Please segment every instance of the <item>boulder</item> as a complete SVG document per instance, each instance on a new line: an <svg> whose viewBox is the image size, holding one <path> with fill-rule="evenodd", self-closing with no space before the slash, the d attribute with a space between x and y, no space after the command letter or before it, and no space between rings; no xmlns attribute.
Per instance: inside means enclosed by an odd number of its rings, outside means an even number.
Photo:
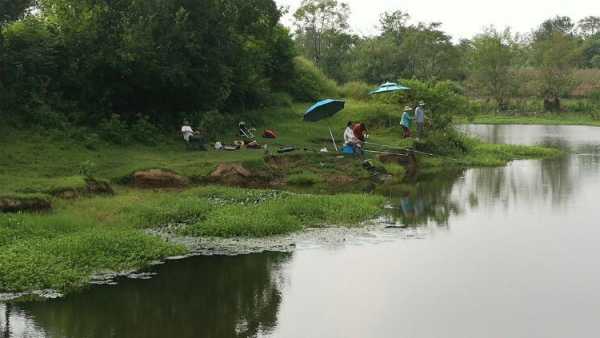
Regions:
<svg viewBox="0 0 600 338"><path fill-rule="evenodd" d="M209 182L217 183L232 186L238 186L245 187L256 186L261 179L252 174L250 171L239 164L221 164L209 175Z"/></svg>
<svg viewBox="0 0 600 338"><path fill-rule="evenodd" d="M216 178L233 175L248 178L252 176L251 172L246 169L240 164L221 164L211 173L211 177Z"/></svg>
<svg viewBox="0 0 600 338"><path fill-rule="evenodd" d="M189 185L189 180L185 177L179 175L174 172L158 169L151 169L153 170L139 171L133 174L133 185L138 188L146 189L169 188L183 188Z"/></svg>
<svg viewBox="0 0 600 338"><path fill-rule="evenodd" d="M25 212L29 211L33 212L46 211L51 209L51 204L49 199L43 197L33 196L0 196L0 212Z"/></svg>

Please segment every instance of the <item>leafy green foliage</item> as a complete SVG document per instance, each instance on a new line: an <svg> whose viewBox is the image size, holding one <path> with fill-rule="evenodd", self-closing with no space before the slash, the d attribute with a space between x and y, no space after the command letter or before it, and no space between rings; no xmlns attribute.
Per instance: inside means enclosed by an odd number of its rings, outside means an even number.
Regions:
<svg viewBox="0 0 600 338"><path fill-rule="evenodd" d="M357 100L367 100L369 97L369 93L377 86L370 85L366 83L358 81L352 81L347 83L346 83L340 87L340 93L343 97L347 98L351 98Z"/></svg>
<svg viewBox="0 0 600 338"><path fill-rule="evenodd" d="M76 123L96 124L116 113L127 123L137 120L140 113L155 124L170 125L181 122L181 112L198 111L235 107L242 110L259 107L267 101L270 91L285 89L286 81L293 73L293 45L288 31L279 25L280 11L273 0L243 0L225 1L211 0L191 3L183 0L166 0L99 2L72 0L40 0L39 15L8 24L3 33L3 52L0 56L0 70L6 90L2 90L2 111L30 111L31 106L44 103L50 105Z"/></svg>
<svg viewBox="0 0 600 338"><path fill-rule="evenodd" d="M515 56L515 48L512 35L509 30L501 33L493 29L476 37L472 42L470 82L476 92L484 97L493 97L501 111L507 109L507 100L515 93L516 87L515 77L512 73L512 69Z"/></svg>
<svg viewBox="0 0 600 338"><path fill-rule="evenodd" d="M293 97L297 100L304 102L312 101L325 98L329 98L337 96L338 92L337 84L332 80L328 78L313 64L308 60L302 57L298 57L294 59L296 75L290 86L290 91Z"/></svg>

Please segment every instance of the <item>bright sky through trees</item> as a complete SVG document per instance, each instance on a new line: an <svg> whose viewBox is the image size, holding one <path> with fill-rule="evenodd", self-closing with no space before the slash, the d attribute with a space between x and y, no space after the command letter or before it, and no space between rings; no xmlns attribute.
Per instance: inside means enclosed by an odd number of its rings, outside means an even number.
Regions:
<svg viewBox="0 0 600 338"><path fill-rule="evenodd" d="M413 21L436 22L442 22L444 30L449 33L456 39L469 38L482 31L483 27L493 25L501 29L507 26L511 26L515 32L529 32L546 19L559 15L570 16L575 22L588 15L600 15L600 1L596 0L497 0L493 1L481 0L415 0L409 1L387 0L345 0L352 8L351 27L355 33L370 35L376 33L376 26L378 22L379 14L385 11L401 10L409 13ZM290 6L290 14L297 9L302 0L275 0L281 6ZM289 13L285 21L290 26L293 21Z"/></svg>

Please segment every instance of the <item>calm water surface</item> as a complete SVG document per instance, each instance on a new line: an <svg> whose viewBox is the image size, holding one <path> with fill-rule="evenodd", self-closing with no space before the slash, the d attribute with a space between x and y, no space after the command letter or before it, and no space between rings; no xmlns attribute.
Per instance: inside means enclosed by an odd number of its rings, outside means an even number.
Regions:
<svg viewBox="0 0 600 338"><path fill-rule="evenodd" d="M199 257L167 264L156 268L159 275L150 280L123 280L116 286L99 286L59 300L42 303L0 305L0 337L358 337L455 337L460 338L505 337L598 337L600 333L600 128L528 126L464 126L463 130L494 142L555 145L570 150L574 154L552 160L515 162L504 168L474 169L446 175L416 186L411 192L397 193L392 189L388 192L391 203L387 222L409 227L387 230L368 239L351 241L343 246L301 248L292 254L274 253L236 257Z"/></svg>

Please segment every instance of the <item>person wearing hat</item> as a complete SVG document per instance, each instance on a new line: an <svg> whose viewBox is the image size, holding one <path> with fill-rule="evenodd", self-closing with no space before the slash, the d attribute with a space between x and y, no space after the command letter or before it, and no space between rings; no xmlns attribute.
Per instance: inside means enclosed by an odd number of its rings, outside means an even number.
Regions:
<svg viewBox="0 0 600 338"><path fill-rule="evenodd" d="M424 111L425 103L421 100L415 110L415 117L417 125L417 134L418 138L422 138L424 133L425 119L426 119L425 114L425 109Z"/></svg>
<svg viewBox="0 0 600 338"><path fill-rule="evenodd" d="M413 118L410 114L412 112L412 108L410 106L406 106L404 109L404 113L403 113L401 121L401 125L403 130L403 138L407 138L411 137L411 133L410 129Z"/></svg>

